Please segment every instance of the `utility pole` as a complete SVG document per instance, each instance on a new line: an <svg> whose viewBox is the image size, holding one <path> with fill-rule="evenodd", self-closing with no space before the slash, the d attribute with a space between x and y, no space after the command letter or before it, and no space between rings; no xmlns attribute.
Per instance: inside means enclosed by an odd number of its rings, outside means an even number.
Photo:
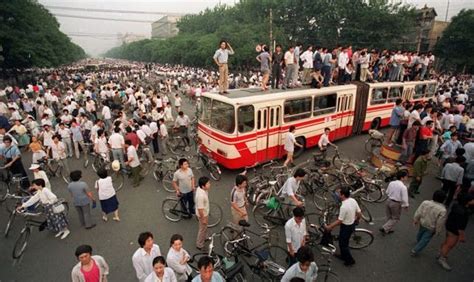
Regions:
<svg viewBox="0 0 474 282"><path fill-rule="evenodd" d="M448 0L447 3L446 13L445 18L446 23L448 20L448 13L450 4L450 0Z"/></svg>
<svg viewBox="0 0 474 282"><path fill-rule="evenodd" d="M271 51L274 51L273 36L273 17L272 8L270 8L269 13L270 29L269 28L270 32L270 45L269 47Z"/></svg>

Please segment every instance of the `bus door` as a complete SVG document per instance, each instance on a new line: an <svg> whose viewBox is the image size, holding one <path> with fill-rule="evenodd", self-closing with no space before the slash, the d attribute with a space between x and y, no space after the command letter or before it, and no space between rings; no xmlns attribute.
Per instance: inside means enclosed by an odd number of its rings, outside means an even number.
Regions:
<svg viewBox="0 0 474 282"><path fill-rule="evenodd" d="M353 101L353 94L342 94L344 95L339 95L338 99L337 108L337 115L338 121L337 119L335 134L334 139L339 139L351 135L352 131L352 122L353 122L352 118L353 114L352 115Z"/></svg>
<svg viewBox="0 0 474 282"><path fill-rule="evenodd" d="M408 101L406 100L411 101L413 98L413 93L414 89L413 86L408 86L410 87L404 87L403 93L402 96L402 100L404 101Z"/></svg>
<svg viewBox="0 0 474 282"><path fill-rule="evenodd" d="M260 108L257 113L257 162L263 162L274 159L279 157L281 139L280 135L281 117L281 106L273 106L271 107Z"/></svg>

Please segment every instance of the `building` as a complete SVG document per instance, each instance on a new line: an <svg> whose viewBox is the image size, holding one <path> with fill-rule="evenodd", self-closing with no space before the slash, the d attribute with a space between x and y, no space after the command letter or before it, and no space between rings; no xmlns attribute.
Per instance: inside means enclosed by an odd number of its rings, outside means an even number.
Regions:
<svg viewBox="0 0 474 282"><path fill-rule="evenodd" d="M437 14L434 8L425 6L422 8L417 10L417 17L416 40L417 52L427 52L429 48L429 36L434 24Z"/></svg>
<svg viewBox="0 0 474 282"><path fill-rule="evenodd" d="M449 24L449 22L443 21L435 21L429 34L428 41L428 50L431 51L435 48L434 47L440 38L441 38L442 34Z"/></svg>
<svg viewBox="0 0 474 282"><path fill-rule="evenodd" d="M132 33L128 33L122 34L119 33L118 35L119 39L122 44L126 44L137 41L141 40L146 39L146 36Z"/></svg>
<svg viewBox="0 0 474 282"><path fill-rule="evenodd" d="M159 20L152 23L152 38L155 39L164 39L172 37L177 35L178 34L177 21L182 17L178 16L168 16L170 15L160 18Z"/></svg>

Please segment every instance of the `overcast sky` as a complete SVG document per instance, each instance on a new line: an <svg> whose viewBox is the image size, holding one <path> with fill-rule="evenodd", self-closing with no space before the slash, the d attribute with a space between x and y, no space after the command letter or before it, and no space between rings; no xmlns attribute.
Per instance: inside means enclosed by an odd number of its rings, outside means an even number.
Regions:
<svg viewBox="0 0 474 282"><path fill-rule="evenodd" d="M72 41L84 48L87 53L91 55L96 56L106 51L111 48L120 44L117 34L122 33L122 34L129 33L151 37L151 24L147 23L125 22L99 20L64 17L56 16L61 26L60 29L70 37ZM176 0L172 1L154 0L141 0L137 1L117 0L71 0L67 1L51 0L37 0L45 6L56 6L78 8L85 8L117 10L181 13L197 13L208 7L211 8L220 3L232 5L239 0ZM129 13L115 13L93 12L53 9L49 9L53 14L74 15L91 17L114 18L153 21L157 20L162 16L158 15L137 14ZM422 7L425 3L430 7L435 7L438 14L438 20L444 20L445 17L448 0L394 0ZM450 6L448 14L448 19L455 15L463 8L467 8L474 9L474 0L450 0Z"/></svg>

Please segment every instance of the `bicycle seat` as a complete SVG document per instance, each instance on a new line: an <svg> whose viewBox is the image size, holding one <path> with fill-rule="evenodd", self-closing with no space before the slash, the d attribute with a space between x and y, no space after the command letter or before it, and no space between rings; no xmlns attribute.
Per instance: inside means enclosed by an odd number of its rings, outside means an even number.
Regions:
<svg viewBox="0 0 474 282"><path fill-rule="evenodd" d="M277 181L275 180L267 182L270 183L268 184L272 186L276 185Z"/></svg>
<svg viewBox="0 0 474 282"><path fill-rule="evenodd" d="M250 227L250 224L245 220L241 220L238 222L239 226L246 227Z"/></svg>

